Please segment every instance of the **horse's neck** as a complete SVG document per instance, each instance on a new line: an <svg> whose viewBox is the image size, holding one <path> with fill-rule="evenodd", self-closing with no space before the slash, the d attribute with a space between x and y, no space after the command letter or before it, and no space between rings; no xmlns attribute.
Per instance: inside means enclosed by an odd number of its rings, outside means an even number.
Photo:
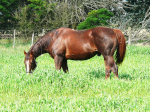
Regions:
<svg viewBox="0 0 150 112"><path fill-rule="evenodd" d="M47 51L46 48L47 50L48 46L47 43L43 41L40 40L38 41L34 44L30 50L31 51L33 51L33 56L36 58L41 55L48 52Z"/></svg>
<svg viewBox="0 0 150 112"><path fill-rule="evenodd" d="M52 31L48 33L42 37L34 44L30 50L32 51L33 49L34 54L33 54L35 58L39 56L44 53L50 53L49 49L50 43L51 45L54 41L53 38L58 36L58 31L54 30L55 31Z"/></svg>

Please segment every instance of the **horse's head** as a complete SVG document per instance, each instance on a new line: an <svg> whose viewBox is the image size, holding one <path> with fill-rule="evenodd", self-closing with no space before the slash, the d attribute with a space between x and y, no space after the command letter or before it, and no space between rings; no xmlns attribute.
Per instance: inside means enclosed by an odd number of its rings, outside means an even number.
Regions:
<svg viewBox="0 0 150 112"><path fill-rule="evenodd" d="M34 71L37 65L36 64L35 57L34 59L33 53L35 52L32 51L27 53L24 51L25 58L24 63L26 67L26 73L32 73L32 71Z"/></svg>

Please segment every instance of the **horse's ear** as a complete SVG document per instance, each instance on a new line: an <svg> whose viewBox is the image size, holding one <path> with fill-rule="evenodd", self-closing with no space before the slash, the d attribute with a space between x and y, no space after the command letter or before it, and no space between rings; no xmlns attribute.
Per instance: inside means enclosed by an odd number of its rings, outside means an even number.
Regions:
<svg viewBox="0 0 150 112"><path fill-rule="evenodd" d="M24 55L28 54L26 53L24 49Z"/></svg>
<svg viewBox="0 0 150 112"><path fill-rule="evenodd" d="M33 55L34 51L31 51L30 54L31 57L33 57Z"/></svg>

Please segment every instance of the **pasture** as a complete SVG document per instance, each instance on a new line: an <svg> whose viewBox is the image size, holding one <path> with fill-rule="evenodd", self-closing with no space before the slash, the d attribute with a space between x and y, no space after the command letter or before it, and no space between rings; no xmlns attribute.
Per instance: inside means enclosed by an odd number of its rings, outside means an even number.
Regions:
<svg viewBox="0 0 150 112"><path fill-rule="evenodd" d="M56 71L54 65L54 60L47 54L42 55L36 59L37 63L37 67L33 74L28 75L25 73L24 56L23 50L28 51L30 47L29 43L28 45L16 46L15 50L9 45L0 45L0 111L49 111L53 112L62 111L72 111L77 112L82 111L86 111L91 112L96 111L150 111L150 52L150 46L131 46L127 48L125 59L119 67L119 79L115 79L112 72L110 79L105 80L105 70L103 57L101 55L100 57L96 56L91 59L84 61L68 61L69 73L63 73L63 71Z"/></svg>

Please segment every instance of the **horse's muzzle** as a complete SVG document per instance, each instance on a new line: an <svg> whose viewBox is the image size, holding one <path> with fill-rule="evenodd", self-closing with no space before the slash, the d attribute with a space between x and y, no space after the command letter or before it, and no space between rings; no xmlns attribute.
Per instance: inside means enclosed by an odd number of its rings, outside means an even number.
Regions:
<svg viewBox="0 0 150 112"><path fill-rule="evenodd" d="M25 72L28 74L32 74L34 72L31 71L29 72Z"/></svg>

